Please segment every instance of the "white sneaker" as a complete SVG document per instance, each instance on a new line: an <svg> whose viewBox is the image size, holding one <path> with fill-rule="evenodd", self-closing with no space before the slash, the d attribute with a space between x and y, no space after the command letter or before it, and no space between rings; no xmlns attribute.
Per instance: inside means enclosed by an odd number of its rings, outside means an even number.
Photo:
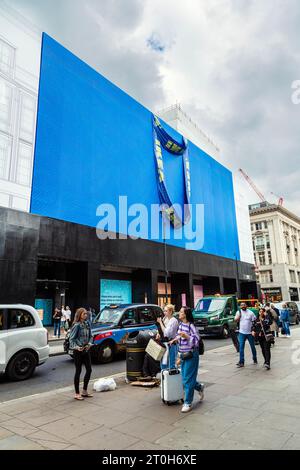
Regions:
<svg viewBox="0 0 300 470"><path fill-rule="evenodd" d="M192 405L184 404L181 410L182 413L186 413L190 411L191 411L192 407Z"/></svg>
<svg viewBox="0 0 300 470"><path fill-rule="evenodd" d="M199 393L199 401L202 402L204 398L204 384L201 384L202 388L198 393Z"/></svg>
<svg viewBox="0 0 300 470"><path fill-rule="evenodd" d="M290 338L292 336L290 335L286 335L286 337Z"/></svg>

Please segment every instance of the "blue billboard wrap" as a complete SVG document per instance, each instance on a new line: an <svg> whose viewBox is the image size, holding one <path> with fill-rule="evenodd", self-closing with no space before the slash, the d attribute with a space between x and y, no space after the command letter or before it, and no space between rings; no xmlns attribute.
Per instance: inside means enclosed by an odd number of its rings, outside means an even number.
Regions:
<svg viewBox="0 0 300 470"><path fill-rule="evenodd" d="M100 223L97 209L100 204L109 204L118 209L120 196L126 196L128 208L134 204L142 204L150 210L151 204L160 204L156 162L153 153L153 124L151 112L44 33L43 38L36 140L31 205L31 213L94 227ZM199 251L228 258L239 258L239 249L232 178L231 172L192 143L187 141L188 146L191 216L185 227L192 232L203 230L203 242ZM165 182L170 200L182 206L186 201L186 174L182 155L175 155L162 149ZM185 237L179 237L175 228L171 226L169 244L184 248L188 246ZM120 214L116 209L116 232L131 234L133 228L124 226L121 221L122 209ZM163 235L154 230L148 234L141 230L141 237L158 242L163 242ZM161 121L164 130L177 142L184 142L181 135ZM194 213L196 205L201 206L201 228L195 221Z"/></svg>

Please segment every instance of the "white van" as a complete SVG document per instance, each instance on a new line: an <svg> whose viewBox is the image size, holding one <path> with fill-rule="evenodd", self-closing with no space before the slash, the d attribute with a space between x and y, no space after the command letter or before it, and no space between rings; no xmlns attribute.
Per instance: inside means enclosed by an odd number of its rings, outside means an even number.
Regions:
<svg viewBox="0 0 300 470"><path fill-rule="evenodd" d="M48 332L43 326L37 311L32 307L27 305L18 304L14 305L0 305L0 373L4 373L11 379L17 381L28 379L33 373L36 367L44 363L49 357L50 348L48 344Z"/></svg>

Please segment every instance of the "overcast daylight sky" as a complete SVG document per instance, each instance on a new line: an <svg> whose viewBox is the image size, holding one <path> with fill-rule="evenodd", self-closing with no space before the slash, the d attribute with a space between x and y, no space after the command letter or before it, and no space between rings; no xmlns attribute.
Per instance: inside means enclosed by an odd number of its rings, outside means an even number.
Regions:
<svg viewBox="0 0 300 470"><path fill-rule="evenodd" d="M300 106L292 103L292 82L300 79L300 0L38 0L6 0L7 4L17 9L41 29L48 33L151 110L156 110L178 102L191 117L221 148L223 159L232 168L242 167L252 178L270 202L276 201L271 192L284 196L284 206L300 215ZM253 203L258 200L253 192Z"/></svg>

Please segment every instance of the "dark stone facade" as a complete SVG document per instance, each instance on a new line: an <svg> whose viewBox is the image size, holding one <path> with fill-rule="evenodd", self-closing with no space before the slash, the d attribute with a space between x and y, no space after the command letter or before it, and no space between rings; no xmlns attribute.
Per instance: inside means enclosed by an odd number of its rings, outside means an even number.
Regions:
<svg viewBox="0 0 300 470"><path fill-rule="evenodd" d="M98 239L94 228L4 208L0 208L0 303L25 303L33 305L37 295L42 297L43 280L47 279L67 283L68 287L66 302L73 308L82 305L99 308L100 278L130 279L133 283L133 302L143 302L146 294L148 302L157 302L157 282L164 273L165 265L163 244L145 240L124 240ZM240 282L241 296L246 297L250 293L257 295L253 265L202 253L187 250L167 245L167 264L172 290L172 301L180 306L182 292L186 294L187 304L193 305L193 284L200 280L205 294L237 292L237 270Z"/></svg>

